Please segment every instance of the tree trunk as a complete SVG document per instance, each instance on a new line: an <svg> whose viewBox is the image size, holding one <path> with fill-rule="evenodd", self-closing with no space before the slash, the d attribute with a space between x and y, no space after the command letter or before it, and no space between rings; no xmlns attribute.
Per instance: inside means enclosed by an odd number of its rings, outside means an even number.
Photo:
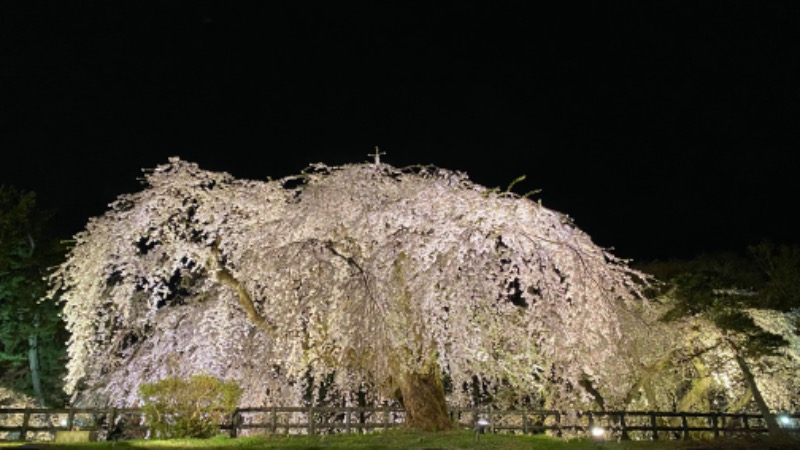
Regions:
<svg viewBox="0 0 800 450"><path fill-rule="evenodd" d="M780 427L774 414L772 414L756 383L755 378L746 361L740 352L738 346L729 340L728 341L734 351L735 360L743 374L746 383L758 407L764 418L770 435L775 437L784 435L784 430Z"/></svg>
<svg viewBox="0 0 800 450"><path fill-rule="evenodd" d="M423 430L440 431L451 429L453 425L446 408L444 389L440 375L435 369L426 374L407 374L403 377L400 388L403 404L406 414L405 423L406 427Z"/></svg>
<svg viewBox="0 0 800 450"><path fill-rule="evenodd" d="M579 385L585 389L593 398L595 403L600 409L601 411L605 411L605 404L604 399L602 395L594 386L589 377L584 373L582 377L579 381Z"/></svg>
<svg viewBox="0 0 800 450"><path fill-rule="evenodd" d="M29 346L28 353L29 366L33 390L39 406L44 407L45 405L41 384L41 376L39 364L38 345L38 337L36 333L36 327L34 330L28 337Z"/></svg>

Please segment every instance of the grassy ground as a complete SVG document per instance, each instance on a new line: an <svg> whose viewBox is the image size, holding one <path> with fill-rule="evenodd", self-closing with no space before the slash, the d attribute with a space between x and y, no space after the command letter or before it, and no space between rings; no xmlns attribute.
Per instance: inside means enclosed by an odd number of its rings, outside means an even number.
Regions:
<svg viewBox="0 0 800 450"><path fill-rule="evenodd" d="M151 440L127 441L115 443L105 442L69 444L40 443L34 444L44 450L165 450L176 449L225 450L338 450L352 449L359 450L458 450L464 449L499 450L696 450L791 450L800 448L800 440L792 438L785 441L768 441L763 438L717 441L652 441L596 442L587 439L575 440L564 440L541 436L527 436L496 434L482 435L477 441L473 432L459 431L444 433L424 433L399 430L367 435L295 436L256 436L233 439L222 436L205 440L190 439L162 441ZM20 445L20 443L0 443L0 447L11 447Z"/></svg>

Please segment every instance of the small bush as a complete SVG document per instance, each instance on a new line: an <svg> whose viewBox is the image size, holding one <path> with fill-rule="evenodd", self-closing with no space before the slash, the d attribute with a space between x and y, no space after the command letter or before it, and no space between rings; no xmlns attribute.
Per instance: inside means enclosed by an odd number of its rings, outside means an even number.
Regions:
<svg viewBox="0 0 800 450"><path fill-rule="evenodd" d="M224 382L214 377L203 375L195 375L186 380L175 377L170 377L154 383L140 385L139 393L143 403L142 410L155 436L163 439L192 437L199 438L209 438L219 433L219 425L235 411L243 390L234 382Z"/></svg>

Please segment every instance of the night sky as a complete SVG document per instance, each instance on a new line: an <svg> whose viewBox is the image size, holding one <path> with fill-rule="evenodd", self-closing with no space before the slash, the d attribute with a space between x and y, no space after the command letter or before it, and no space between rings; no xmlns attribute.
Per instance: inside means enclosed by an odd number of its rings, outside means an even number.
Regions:
<svg viewBox="0 0 800 450"><path fill-rule="evenodd" d="M764 239L787 244L799 243L800 170L800 3L715 1L623 2L556 2L559 6L531 7L538 2L461 1L280 2L170 2L7 1L0 8L0 182L37 192L41 206L57 209L55 224L62 235L73 235L120 194L139 190L141 169L156 167L173 155L242 178L263 179L293 175L315 161L333 165L366 161L376 145L386 152L382 160L398 167L418 163L465 171L476 183L504 188L521 174L528 177L514 189L521 194L538 188L543 205L570 215L597 243L635 261L741 249Z"/></svg>

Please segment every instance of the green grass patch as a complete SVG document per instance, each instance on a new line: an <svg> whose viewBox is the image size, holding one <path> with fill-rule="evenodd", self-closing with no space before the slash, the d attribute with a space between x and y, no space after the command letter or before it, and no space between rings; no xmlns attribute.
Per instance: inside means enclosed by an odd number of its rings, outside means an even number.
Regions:
<svg viewBox="0 0 800 450"><path fill-rule="evenodd" d="M68 444L36 443L46 450L159 450L182 449L219 450L340 450L352 449L363 450L543 450L711 450L723 449L760 450L765 448L788 449L800 448L798 439L785 443L767 442L766 438L719 441L654 441L594 442L589 439L565 440L539 435L484 434L478 440L473 432L464 430L449 432L429 433L397 429L363 435L356 434L287 436L283 435L260 435L233 439L222 435L209 439L140 440L135 441L72 443ZM11 443L1 443L3 447Z"/></svg>

